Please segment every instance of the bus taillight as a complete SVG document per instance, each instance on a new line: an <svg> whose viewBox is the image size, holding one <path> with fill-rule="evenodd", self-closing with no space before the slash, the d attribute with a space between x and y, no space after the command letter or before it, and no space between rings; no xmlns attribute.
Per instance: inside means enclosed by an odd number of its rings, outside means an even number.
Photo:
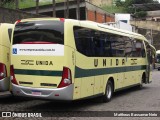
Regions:
<svg viewBox="0 0 160 120"><path fill-rule="evenodd" d="M12 64L10 67L10 78L12 83L18 85L17 81L16 80L14 72L14 68Z"/></svg>
<svg viewBox="0 0 160 120"><path fill-rule="evenodd" d="M7 77L7 72L6 65L2 63L0 63L0 80L6 77Z"/></svg>
<svg viewBox="0 0 160 120"><path fill-rule="evenodd" d="M65 67L63 67L63 70L62 79L58 87L59 88L65 87L71 84L72 84L72 80L71 71L69 68Z"/></svg>
<svg viewBox="0 0 160 120"><path fill-rule="evenodd" d="M60 18L60 20L61 22L65 22L65 18Z"/></svg>
<svg viewBox="0 0 160 120"><path fill-rule="evenodd" d="M17 24L21 22L21 20L17 20L16 23Z"/></svg>

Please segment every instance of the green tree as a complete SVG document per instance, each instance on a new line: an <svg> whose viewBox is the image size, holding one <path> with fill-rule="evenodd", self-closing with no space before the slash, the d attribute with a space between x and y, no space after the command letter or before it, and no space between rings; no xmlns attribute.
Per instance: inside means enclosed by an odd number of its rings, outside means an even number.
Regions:
<svg viewBox="0 0 160 120"><path fill-rule="evenodd" d="M124 2L120 0L116 0L116 6L118 6L119 8L119 6L123 7L126 12L132 14L136 17L141 18L146 16L147 14L147 12L140 9L136 9L135 11L135 8L133 6L133 4L142 4L146 3L144 4L151 3L158 3L158 1L150 0L125 0L125 2Z"/></svg>

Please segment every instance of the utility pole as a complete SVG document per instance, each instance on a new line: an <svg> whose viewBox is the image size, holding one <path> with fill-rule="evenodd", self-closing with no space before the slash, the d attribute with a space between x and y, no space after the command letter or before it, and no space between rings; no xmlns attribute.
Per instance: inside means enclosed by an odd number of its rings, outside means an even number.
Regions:
<svg viewBox="0 0 160 120"><path fill-rule="evenodd" d="M69 18L69 0L66 0L65 3L65 7L64 11L65 15L64 14L65 18ZM66 10L66 11L65 12L65 10Z"/></svg>
<svg viewBox="0 0 160 120"><path fill-rule="evenodd" d="M76 10L77 20L80 20L80 0L77 0L77 9Z"/></svg>
<svg viewBox="0 0 160 120"><path fill-rule="evenodd" d="M15 6L18 11L19 8L19 0L15 0Z"/></svg>
<svg viewBox="0 0 160 120"><path fill-rule="evenodd" d="M53 7L52 5L53 9L53 17L56 17L56 4L55 0L52 0Z"/></svg>
<svg viewBox="0 0 160 120"><path fill-rule="evenodd" d="M36 14L40 13L39 12L39 0L36 0Z"/></svg>

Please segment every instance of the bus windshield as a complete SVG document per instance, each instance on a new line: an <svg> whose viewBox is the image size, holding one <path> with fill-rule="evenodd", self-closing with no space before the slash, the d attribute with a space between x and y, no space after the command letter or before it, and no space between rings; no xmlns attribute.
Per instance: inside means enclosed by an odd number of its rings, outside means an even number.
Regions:
<svg viewBox="0 0 160 120"><path fill-rule="evenodd" d="M160 54L157 54L157 62L160 62Z"/></svg>
<svg viewBox="0 0 160 120"><path fill-rule="evenodd" d="M21 22L15 25L14 33L13 44L27 44L34 43L32 44L39 43L47 43L60 44L64 44L64 22L58 21L31 21L27 22Z"/></svg>

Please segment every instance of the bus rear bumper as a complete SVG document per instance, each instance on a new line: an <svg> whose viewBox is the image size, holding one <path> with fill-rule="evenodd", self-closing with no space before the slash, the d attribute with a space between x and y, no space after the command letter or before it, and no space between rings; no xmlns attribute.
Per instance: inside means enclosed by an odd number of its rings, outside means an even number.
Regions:
<svg viewBox="0 0 160 120"><path fill-rule="evenodd" d="M10 82L10 77L5 77L7 78L2 78L4 79L0 80L0 91L8 91L9 90Z"/></svg>
<svg viewBox="0 0 160 120"><path fill-rule="evenodd" d="M56 100L73 100L73 84L70 85L66 87L53 89L43 88L34 88L21 86L13 84L12 85L12 89L13 95L17 96L30 97L45 99Z"/></svg>

